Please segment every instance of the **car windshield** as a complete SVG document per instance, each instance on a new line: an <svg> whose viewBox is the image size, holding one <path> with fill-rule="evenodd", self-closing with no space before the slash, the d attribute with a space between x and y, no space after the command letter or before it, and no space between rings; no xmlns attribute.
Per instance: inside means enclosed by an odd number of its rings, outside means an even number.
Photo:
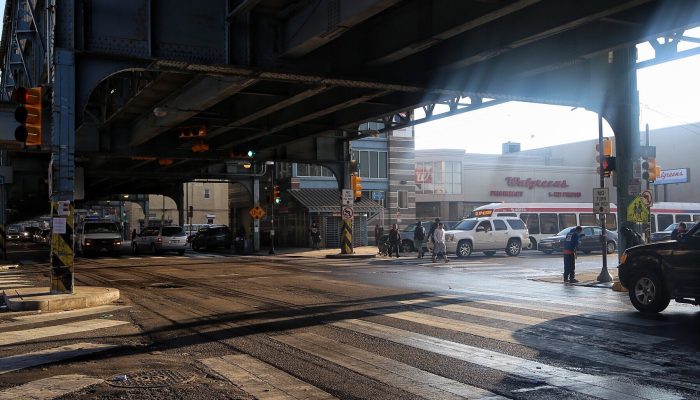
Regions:
<svg viewBox="0 0 700 400"><path fill-rule="evenodd" d="M405 229L404 227L403 231L406 232L410 232L414 231L417 225L418 224L414 224L416 223L408 225Z"/></svg>
<svg viewBox="0 0 700 400"><path fill-rule="evenodd" d="M469 231L473 229L476 225L478 221L479 220L473 219L465 219L458 223L453 229L456 230L462 230Z"/></svg>
<svg viewBox="0 0 700 400"><path fill-rule="evenodd" d="M118 229L115 223L93 223L85 224L84 229L84 233L119 233Z"/></svg>
<svg viewBox="0 0 700 400"><path fill-rule="evenodd" d="M162 230L162 236L174 237L185 236L186 236L186 234L183 229L182 227L175 226L171 226L169 227L163 227Z"/></svg>
<svg viewBox="0 0 700 400"><path fill-rule="evenodd" d="M566 228L557 233L555 236L566 236L571 229L575 227L569 227L567 228Z"/></svg>

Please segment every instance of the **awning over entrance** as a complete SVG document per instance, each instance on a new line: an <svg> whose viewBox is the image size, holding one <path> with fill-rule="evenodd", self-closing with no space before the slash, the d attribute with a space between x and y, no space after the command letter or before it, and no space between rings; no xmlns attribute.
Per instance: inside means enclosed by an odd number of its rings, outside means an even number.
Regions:
<svg viewBox="0 0 700 400"><path fill-rule="evenodd" d="M291 189L287 192L303 206L307 208L310 213L339 213L341 205L341 194L339 190L333 189ZM363 197L359 202L354 203L354 213L367 213L370 218L382 211L382 206L378 203Z"/></svg>

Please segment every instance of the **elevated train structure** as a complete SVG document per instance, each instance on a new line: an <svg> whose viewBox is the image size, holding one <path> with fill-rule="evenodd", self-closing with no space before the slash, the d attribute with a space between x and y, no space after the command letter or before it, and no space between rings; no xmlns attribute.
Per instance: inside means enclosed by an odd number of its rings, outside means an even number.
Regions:
<svg viewBox="0 0 700 400"><path fill-rule="evenodd" d="M617 136L618 177L624 182L633 179L631 160L639 156L638 125L639 104L636 94L636 43L653 40L658 53L654 63L698 52L677 50L685 29L700 25L700 5L695 0L613 0L584 2L569 0L436 1L414 0L140 0L6 0L1 43L2 95L8 102L15 87L44 87L43 134L40 145L27 148L5 141L4 165L17 165L16 173L32 177L25 190L11 195L9 201L26 205L50 191L52 201L75 201L76 167L84 172L84 192L87 199L105 199L120 193L160 193L179 200L182 183L196 178L237 180L256 191L237 163L275 161L317 163L332 169L340 188L350 187L349 141L375 133L357 129L363 122L381 122L383 132L513 100L584 107L605 117ZM618 199L624 206L630 199L629 188L620 186ZM34 180L50 168L48 186ZM412 109L424 109L426 118L412 118ZM245 155L250 149L256 153L252 160Z"/></svg>

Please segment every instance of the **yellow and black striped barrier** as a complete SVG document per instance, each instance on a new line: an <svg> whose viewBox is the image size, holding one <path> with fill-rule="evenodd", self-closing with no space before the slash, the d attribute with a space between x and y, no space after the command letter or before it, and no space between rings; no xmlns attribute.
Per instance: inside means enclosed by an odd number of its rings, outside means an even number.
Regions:
<svg viewBox="0 0 700 400"><path fill-rule="evenodd" d="M352 237L352 227L353 223L352 219L343 219L342 233L341 238L341 254L352 254L354 253Z"/></svg>
<svg viewBox="0 0 700 400"><path fill-rule="evenodd" d="M74 280L73 276L74 268L73 236L74 230L74 206L72 202L62 201L52 201L52 219L53 223L51 237L51 293L74 293Z"/></svg>

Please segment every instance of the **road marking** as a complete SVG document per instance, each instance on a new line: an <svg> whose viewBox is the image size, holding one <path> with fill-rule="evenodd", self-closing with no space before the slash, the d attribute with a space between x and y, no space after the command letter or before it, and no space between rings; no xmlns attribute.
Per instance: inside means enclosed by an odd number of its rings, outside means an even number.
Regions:
<svg viewBox="0 0 700 400"><path fill-rule="evenodd" d="M361 374L377 381L427 399L439 399L443 400L454 399L506 399L489 391L440 376L382 356L310 333L301 333L293 335L277 336L273 339Z"/></svg>
<svg viewBox="0 0 700 400"><path fill-rule="evenodd" d="M74 375L60 375L33 381L23 385L6 389L0 392L0 400L15 400L20 399L43 400L51 400L96 384L102 383L103 379L94 378L83 375L72 374Z"/></svg>
<svg viewBox="0 0 700 400"><path fill-rule="evenodd" d="M559 335L548 335L544 332L535 332L524 330L517 330L518 337L514 337L514 331L479 324L409 311L399 311L388 309L372 310L372 313L438 328L510 343L521 345L540 350L550 351L622 368L650 372L658 372L663 369L660 365L642 360L635 360L632 364L626 355L610 352L593 346L589 343L585 344L559 339Z"/></svg>
<svg viewBox="0 0 700 400"><path fill-rule="evenodd" d="M554 328L563 332L570 332L573 328L582 332L586 332L595 337L606 338L606 340L612 340L634 344L656 344L673 339L669 338L627 331L620 329L614 329L580 324L573 322L564 322L551 319L546 319L482 308L473 306L474 302L463 304L435 305L431 306L426 303L433 301L428 299L421 299L419 300L399 301L399 303L421 307L429 309L438 309L463 314L517 323L530 326L534 326L544 324L541 328L550 329ZM524 310L524 308L518 308Z"/></svg>
<svg viewBox="0 0 700 400"><path fill-rule="evenodd" d="M13 320L16 321L3 324L0 324L0 328L12 326L25 325L29 323L35 323L58 320L71 318L90 315L103 313L114 312L126 308L130 308L130 306L125 306L106 305L102 306L92 307L86 309L82 309L38 314L14 317Z"/></svg>
<svg viewBox="0 0 700 400"><path fill-rule="evenodd" d="M75 344L67 345L24 354L17 355L0 358L0 374L4 374L10 372L22 369L55 362L67 359L74 358L89 354L110 350L119 347L114 345L87 343L77 343Z"/></svg>
<svg viewBox="0 0 700 400"><path fill-rule="evenodd" d="M382 325L362 320L352 319L333 323L334 326L442 355L535 381L542 381L549 385L607 400L632 400L636 399L657 400L661 397L665 400L681 400L682 398L668 391L651 387L627 383L611 378L582 373L488 350L387 326ZM655 373L662 373L659 367Z"/></svg>
<svg viewBox="0 0 700 400"><path fill-rule="evenodd" d="M287 399L292 400L300 399L317 400L330 400L336 398L326 392L295 377L277 368L245 354L240 354L198 360L246 392L260 399L281 400Z"/></svg>
<svg viewBox="0 0 700 400"><path fill-rule="evenodd" d="M57 326L53 326L15 331L4 332L0 334L0 346L7 345L55 336L71 334L106 328L113 327L129 323L125 321L109 320L100 320L95 319L70 323Z"/></svg>

